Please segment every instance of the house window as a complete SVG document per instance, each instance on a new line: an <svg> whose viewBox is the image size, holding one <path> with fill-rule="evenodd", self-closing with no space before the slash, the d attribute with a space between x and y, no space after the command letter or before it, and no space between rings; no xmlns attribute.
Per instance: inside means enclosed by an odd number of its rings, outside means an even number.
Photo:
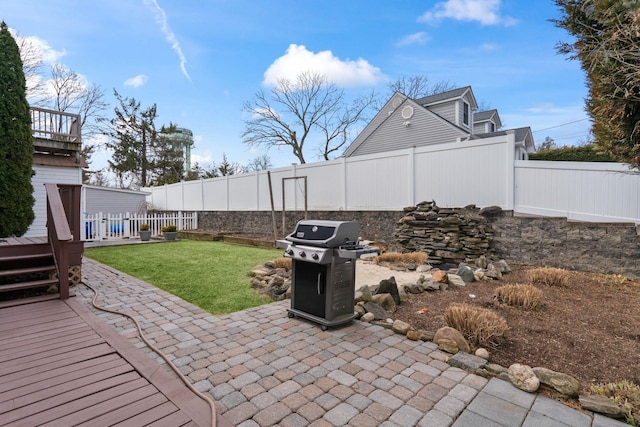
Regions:
<svg viewBox="0 0 640 427"><path fill-rule="evenodd" d="M495 124L491 122L490 124L489 122L489 129L490 133L495 132Z"/></svg>
<svg viewBox="0 0 640 427"><path fill-rule="evenodd" d="M465 102L463 102L463 122L465 125L469 125L469 104Z"/></svg>

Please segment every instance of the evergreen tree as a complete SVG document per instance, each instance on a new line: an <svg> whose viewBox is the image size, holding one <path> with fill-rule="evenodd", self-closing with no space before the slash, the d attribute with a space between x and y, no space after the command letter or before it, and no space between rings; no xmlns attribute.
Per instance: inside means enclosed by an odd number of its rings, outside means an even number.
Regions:
<svg viewBox="0 0 640 427"><path fill-rule="evenodd" d="M629 163L635 167L640 167L640 0L554 0L563 15L561 19L551 21L557 26L564 29L576 39L575 43L559 43L558 51L580 61L582 67L586 74L589 93L587 100L587 110L593 120L593 131L597 145L617 160Z"/></svg>
<svg viewBox="0 0 640 427"><path fill-rule="evenodd" d="M34 200L32 183L33 141L29 105L26 99L26 84L19 49L6 24L3 21L0 25L0 237L19 236L24 234L33 221L34 217L33 208Z"/></svg>

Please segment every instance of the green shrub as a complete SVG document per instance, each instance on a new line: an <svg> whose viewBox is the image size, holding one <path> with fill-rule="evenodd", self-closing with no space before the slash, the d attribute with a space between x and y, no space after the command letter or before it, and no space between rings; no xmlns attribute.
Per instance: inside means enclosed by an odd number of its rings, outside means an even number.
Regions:
<svg viewBox="0 0 640 427"><path fill-rule="evenodd" d="M567 146L555 149L546 150L535 153L529 154L529 160L563 161L596 162L615 162L617 161L607 154L598 150L595 144L588 144L583 146Z"/></svg>

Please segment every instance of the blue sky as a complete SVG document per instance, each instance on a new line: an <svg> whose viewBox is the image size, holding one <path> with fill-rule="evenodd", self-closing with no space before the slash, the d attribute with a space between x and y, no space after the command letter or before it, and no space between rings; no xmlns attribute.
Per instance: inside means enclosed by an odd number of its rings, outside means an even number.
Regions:
<svg viewBox="0 0 640 427"><path fill-rule="evenodd" d="M352 97L376 90L386 94L386 84L402 76L426 75L432 82L447 81L457 86L471 85L479 103L498 109L505 128L531 126L537 144L549 135L560 145L572 145L586 138L591 126L583 107L587 91L579 63L556 54L555 43L568 40L568 35L547 21L560 15L552 0L457 0L435 1L397 0L252 0L89 0L0 0L0 19L21 36L30 38L41 47L45 60L61 62L105 90L114 108L113 89L146 105L158 104L158 124L174 122L193 131L196 143L192 160L204 164L220 161L224 152L231 161L245 163L263 153L241 144L243 125L242 103L252 99L256 91L283 77L294 78L298 72L308 68L325 75ZM269 151L273 165L277 168L297 161L287 149ZM96 154L92 168L105 166L108 152ZM317 161L309 152L306 161Z"/></svg>

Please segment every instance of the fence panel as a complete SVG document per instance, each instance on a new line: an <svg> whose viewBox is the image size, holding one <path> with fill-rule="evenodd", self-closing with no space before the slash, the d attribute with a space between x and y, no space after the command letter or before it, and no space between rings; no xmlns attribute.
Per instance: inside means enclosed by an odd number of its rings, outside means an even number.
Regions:
<svg viewBox="0 0 640 427"><path fill-rule="evenodd" d="M284 181L286 210L300 210L304 208L304 181L290 178L307 176L308 210L398 210L424 200L435 200L440 206L451 207L475 204L480 207L494 205L520 213L553 216L565 216L570 219L590 221L620 221L640 223L640 173L629 170L627 165L606 163L515 161L513 136L501 137L423 147L274 169L270 171L275 210L282 210L282 190ZM176 211L199 206L206 211L255 210L271 210L267 171L229 177L223 177L146 189L152 193L149 200L156 209Z"/></svg>
<svg viewBox="0 0 640 427"><path fill-rule="evenodd" d="M82 240L89 241L95 240L118 239L139 238L140 224L148 224L152 236L158 236L162 234L162 227L168 225L176 225L178 230L190 230L197 229L198 225L196 212L183 212L180 211L173 213L139 214L141 215L127 213L123 214L105 214L100 213L93 215L85 215L81 229L83 232Z"/></svg>
<svg viewBox="0 0 640 427"><path fill-rule="evenodd" d="M615 163L561 162L542 161L515 161L515 183L517 190L515 194L515 211L524 213L560 217L576 220L604 222L633 222L640 223L640 172L630 170L628 165Z"/></svg>

